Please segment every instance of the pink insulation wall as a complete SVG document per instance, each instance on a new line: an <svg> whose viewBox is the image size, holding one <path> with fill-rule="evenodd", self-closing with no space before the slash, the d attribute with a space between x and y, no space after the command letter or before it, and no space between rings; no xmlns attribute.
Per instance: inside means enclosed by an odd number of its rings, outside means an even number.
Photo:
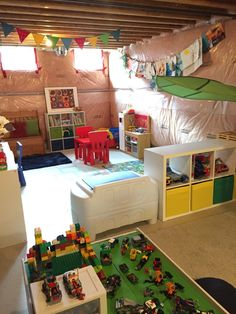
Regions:
<svg viewBox="0 0 236 314"><path fill-rule="evenodd" d="M214 134L224 131L231 131L236 130L236 103L224 101L196 101L183 99L173 96L155 91L150 88L150 81L142 78L133 77L129 78L128 73L124 68L120 52L115 52L110 55L110 73L111 85L115 90L111 97L111 116L113 125L117 127L118 123L117 113L132 105L136 112L150 115L152 123L152 144L156 146L169 144L199 141L205 138L209 133ZM224 23L226 38L213 48L207 53L203 55L203 64L192 76L203 77L220 81L224 83L236 86L236 43L235 39L236 31L236 20L231 20ZM173 55L185 49L198 37L209 29L211 25L205 25L194 29L183 31L164 37L160 37L141 43L133 44L126 48L126 52L131 58L143 61L156 61L164 57Z"/></svg>
<svg viewBox="0 0 236 314"><path fill-rule="evenodd" d="M104 127L110 127L110 104L109 81L108 74L101 71L91 72L76 72L73 66L73 51L69 52L67 56L58 56L53 52L39 50L38 57L39 64L42 68L38 74L31 72L13 72L7 71L7 78L0 77L0 113L6 111L30 110L37 109L40 116L40 126L45 138L46 136L44 113L47 111L46 106L44 90L45 87L77 87L78 93L78 99L80 108L85 111L87 124L94 126L95 128ZM107 55L105 55L105 62L107 62Z"/></svg>

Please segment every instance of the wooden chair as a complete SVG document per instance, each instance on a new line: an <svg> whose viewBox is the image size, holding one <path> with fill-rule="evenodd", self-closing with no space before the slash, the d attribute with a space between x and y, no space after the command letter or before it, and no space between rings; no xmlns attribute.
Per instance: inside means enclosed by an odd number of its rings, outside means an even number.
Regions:
<svg viewBox="0 0 236 314"><path fill-rule="evenodd" d="M88 133L93 130L93 127L89 126L83 126L79 127L76 127L75 132L74 146L75 152L75 157L76 159L80 158L85 159L86 157L86 152L87 146L90 142L88 138Z"/></svg>
<svg viewBox="0 0 236 314"><path fill-rule="evenodd" d="M109 135L107 131L96 131L92 132L89 132L88 135L90 142L88 146L87 158L84 159L84 163L87 164L88 161L91 165L95 165L95 160L103 161L103 163L108 163L109 161L109 144L108 146L109 139Z"/></svg>

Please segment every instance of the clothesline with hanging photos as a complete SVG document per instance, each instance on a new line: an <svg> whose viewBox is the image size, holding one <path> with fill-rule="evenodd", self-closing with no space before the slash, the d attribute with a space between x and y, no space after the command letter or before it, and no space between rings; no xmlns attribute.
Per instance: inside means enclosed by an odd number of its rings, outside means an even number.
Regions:
<svg viewBox="0 0 236 314"><path fill-rule="evenodd" d="M143 61L135 59L130 57L124 53L122 57L124 63L124 67L129 71L130 78L133 75L140 78L145 78L152 81L155 76L187 76L191 74L197 70L201 66L203 62L203 53L205 53L218 43L225 38L225 34L224 29L222 23L218 23L213 26L204 34L203 34L198 38L188 47L181 52L174 55L168 56L155 61Z"/></svg>

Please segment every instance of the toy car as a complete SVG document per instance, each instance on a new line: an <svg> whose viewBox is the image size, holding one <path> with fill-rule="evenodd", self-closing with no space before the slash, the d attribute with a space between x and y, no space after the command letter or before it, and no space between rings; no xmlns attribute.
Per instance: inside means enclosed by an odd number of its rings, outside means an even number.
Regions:
<svg viewBox="0 0 236 314"><path fill-rule="evenodd" d="M119 242L118 238L112 238L108 240L108 244L109 243L111 248L114 248L116 244L120 243Z"/></svg>
<svg viewBox="0 0 236 314"><path fill-rule="evenodd" d="M175 183L180 182L185 183L189 181L189 177L187 175L183 174L179 174L173 171L170 166L167 166L167 171L166 169L167 174L167 178L168 177L171 179L167 181L167 185L171 184L171 183ZM169 182L170 181L170 184Z"/></svg>
<svg viewBox="0 0 236 314"><path fill-rule="evenodd" d="M127 273L129 269L127 265L124 263L120 265L119 264L119 269L120 269L122 273Z"/></svg>
<svg viewBox="0 0 236 314"><path fill-rule="evenodd" d="M147 244L147 240L145 238L143 234L140 234L136 235L131 238L131 242L134 247L136 247L140 248L145 245Z"/></svg>
<svg viewBox="0 0 236 314"><path fill-rule="evenodd" d="M42 286L42 292L45 294L47 303L55 303L60 302L62 297L62 293L60 289L59 290L59 285L56 280L56 277L53 275L49 276L47 276L44 280Z"/></svg>
<svg viewBox="0 0 236 314"><path fill-rule="evenodd" d="M79 279L79 275L78 272L73 271L69 271L63 274L63 282L66 290L69 296L76 297L81 300L83 300L86 294L82 293L82 285Z"/></svg>
<svg viewBox="0 0 236 314"><path fill-rule="evenodd" d="M137 250L134 248L133 247L130 251L130 259L131 261L135 261L137 256Z"/></svg>
<svg viewBox="0 0 236 314"><path fill-rule="evenodd" d="M138 282L138 278L137 277L134 273L131 273L127 275L127 279L132 283L134 284Z"/></svg>
<svg viewBox="0 0 236 314"><path fill-rule="evenodd" d="M110 275L107 279L105 283L105 288L108 295L109 296L113 297L117 289L120 285L121 284L121 280L119 275L113 274L115 275Z"/></svg>
<svg viewBox="0 0 236 314"><path fill-rule="evenodd" d="M228 171L229 169L227 165L223 162L221 158L217 158L215 161L215 173L219 173Z"/></svg>

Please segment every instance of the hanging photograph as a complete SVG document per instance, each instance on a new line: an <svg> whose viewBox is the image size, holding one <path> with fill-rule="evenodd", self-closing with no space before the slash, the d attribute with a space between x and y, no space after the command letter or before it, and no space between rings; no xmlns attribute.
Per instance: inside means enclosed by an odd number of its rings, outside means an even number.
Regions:
<svg viewBox="0 0 236 314"><path fill-rule="evenodd" d="M74 111L78 106L77 87L51 87L49 88L45 88L45 93L47 108L47 112L50 113Z"/></svg>

